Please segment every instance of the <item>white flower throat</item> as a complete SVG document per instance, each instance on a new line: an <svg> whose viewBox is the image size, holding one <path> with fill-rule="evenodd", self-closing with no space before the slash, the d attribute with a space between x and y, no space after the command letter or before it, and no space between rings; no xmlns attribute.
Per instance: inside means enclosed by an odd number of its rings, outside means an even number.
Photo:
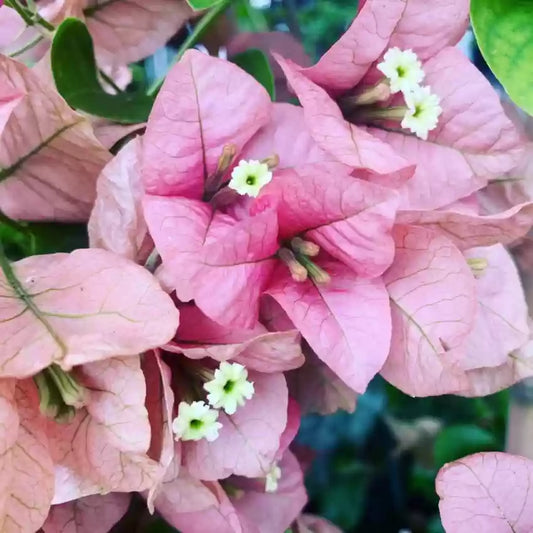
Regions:
<svg viewBox="0 0 533 533"><path fill-rule="evenodd" d="M409 130L421 139L427 140L429 132L437 127L442 110L439 97L431 92L430 87L419 85L425 77L421 62L412 50L402 50L396 47L388 50L376 68L384 74L392 94L402 92L406 106L405 113L401 122L401 127ZM387 118L387 110L383 109L381 118Z"/></svg>

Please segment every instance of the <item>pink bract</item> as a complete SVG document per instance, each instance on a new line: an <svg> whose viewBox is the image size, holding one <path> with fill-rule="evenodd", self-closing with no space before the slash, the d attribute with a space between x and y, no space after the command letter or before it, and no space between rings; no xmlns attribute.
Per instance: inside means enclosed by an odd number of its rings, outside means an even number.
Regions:
<svg viewBox="0 0 533 533"><path fill-rule="evenodd" d="M88 120L72 110L53 88L39 78L25 65L0 55L0 183L0 210L11 218L33 220L87 221L95 196L96 178L111 156L95 138Z"/></svg>
<svg viewBox="0 0 533 533"><path fill-rule="evenodd" d="M533 495L531 491L533 480L533 461L519 456L495 452L471 455L447 465L439 472L436 482L436 488L441 500L439 506L443 525L448 533L469 533L475 529L487 533L497 533L510 532L525 533L533 530Z"/></svg>

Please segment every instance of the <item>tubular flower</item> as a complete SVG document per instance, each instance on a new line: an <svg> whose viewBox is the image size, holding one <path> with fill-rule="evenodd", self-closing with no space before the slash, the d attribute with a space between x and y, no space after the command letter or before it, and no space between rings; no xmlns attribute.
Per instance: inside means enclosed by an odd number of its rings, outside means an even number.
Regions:
<svg viewBox="0 0 533 533"><path fill-rule="evenodd" d="M209 393L207 397L208 401L213 407L223 409L227 414L231 415L235 413L238 406L243 406L246 400L250 400L254 393L254 384L247 380L248 373L245 367L238 363L221 362L219 368L215 370L214 379L204 384L204 389Z"/></svg>
<svg viewBox="0 0 533 533"><path fill-rule="evenodd" d="M217 410L211 409L202 401L195 401L190 404L186 402L180 402L178 409L178 416L173 420L172 429L176 436L176 440L190 440L197 441L205 438L207 441L211 442L217 439L219 430L223 425L217 421L219 415Z"/></svg>
<svg viewBox="0 0 533 533"><path fill-rule="evenodd" d="M417 89L425 76L421 63L416 54L411 50L401 50L396 47L392 47L385 54L382 62L377 65L377 69L383 73L389 81L391 93L401 92L406 94Z"/></svg>

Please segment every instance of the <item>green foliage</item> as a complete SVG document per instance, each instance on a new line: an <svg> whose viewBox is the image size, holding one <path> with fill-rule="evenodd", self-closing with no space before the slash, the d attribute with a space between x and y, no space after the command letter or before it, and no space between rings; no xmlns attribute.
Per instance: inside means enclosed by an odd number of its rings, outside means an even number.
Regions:
<svg viewBox="0 0 533 533"><path fill-rule="evenodd" d="M222 0L187 0L188 3L194 10L198 11L211 8L213 6L219 3Z"/></svg>
<svg viewBox="0 0 533 533"><path fill-rule="evenodd" d="M515 103L533 115L533 2L529 0L471 0L471 18L475 34L481 51L487 63Z"/></svg>
<svg viewBox="0 0 533 533"><path fill-rule="evenodd" d="M267 57L260 49L249 49L244 52L238 54L232 57L231 61L236 64L255 78L267 91L273 101L275 98L275 85L274 76Z"/></svg>
<svg viewBox="0 0 533 533"><path fill-rule="evenodd" d="M0 218L0 237L8 257L14 261L31 255L73 251L75 249L88 247L87 228L85 224L34 223L18 223Z"/></svg>
<svg viewBox="0 0 533 533"><path fill-rule="evenodd" d="M58 27L53 40L51 54L52 70L58 91L72 107L97 116L123 123L138 123L146 121L151 110L154 98L139 92L132 93L122 92L115 94L109 94L102 87L99 80L99 74L96 64L92 39L84 23L76 18L68 18Z"/></svg>
<svg viewBox="0 0 533 533"><path fill-rule="evenodd" d="M436 466L440 467L447 463L461 458L470 454L482 451L493 451L499 448L495 438L492 433L475 425L469 424L463 424L459 425L453 425L446 428L438 435L434 445L434 457Z"/></svg>

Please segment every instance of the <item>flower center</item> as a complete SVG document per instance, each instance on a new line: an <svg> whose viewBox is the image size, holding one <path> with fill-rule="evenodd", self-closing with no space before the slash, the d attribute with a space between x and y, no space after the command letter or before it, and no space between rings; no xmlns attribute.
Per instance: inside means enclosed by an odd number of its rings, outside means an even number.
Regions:
<svg viewBox="0 0 533 533"><path fill-rule="evenodd" d="M256 182L256 177L252 175L249 175L246 179L246 184L252 186L250 185L254 185Z"/></svg>
<svg viewBox="0 0 533 533"><path fill-rule="evenodd" d="M196 430L200 429L203 425L203 421L198 419L192 419L190 422L190 426L191 428Z"/></svg>
<svg viewBox="0 0 533 533"><path fill-rule="evenodd" d="M415 110L413 114L413 117L417 118L421 117L420 116L423 112L423 106L421 105L416 105L415 108Z"/></svg>
<svg viewBox="0 0 533 533"><path fill-rule="evenodd" d="M405 68L402 66L398 66L397 69L397 73L400 78L404 77L406 73Z"/></svg>
<svg viewBox="0 0 533 533"><path fill-rule="evenodd" d="M230 393L234 388L235 386L235 382L232 380L228 380L223 387L223 389L226 393Z"/></svg>

